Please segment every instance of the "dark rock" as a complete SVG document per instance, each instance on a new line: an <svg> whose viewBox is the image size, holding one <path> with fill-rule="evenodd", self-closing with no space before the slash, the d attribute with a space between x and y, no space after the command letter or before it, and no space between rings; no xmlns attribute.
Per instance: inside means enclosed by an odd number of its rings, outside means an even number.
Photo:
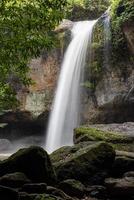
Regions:
<svg viewBox="0 0 134 200"><path fill-rule="evenodd" d="M105 184L107 188L108 192L111 196L128 196L126 197L133 196L134 194L134 176L133 178L129 177L125 178L127 177L119 179L110 178L108 178L105 180Z"/></svg>
<svg viewBox="0 0 134 200"><path fill-rule="evenodd" d="M29 194L25 192L19 192L19 200L35 200L37 198L38 194L34 193L36 194Z"/></svg>
<svg viewBox="0 0 134 200"><path fill-rule="evenodd" d="M132 158L127 157L123 156L119 156L121 157L116 157L116 158L113 165L112 170L112 175L117 177L121 177L124 173L129 171L133 171L134 167L134 159Z"/></svg>
<svg viewBox="0 0 134 200"><path fill-rule="evenodd" d="M19 112L9 112L2 115L0 115L1 124L2 123L6 123L4 127L0 127L0 134L1 138L8 139L12 141L26 137L31 136L35 136L35 137L44 135L44 131L46 127L47 123L48 117L49 112L46 110L40 115L36 118L33 118L30 112L24 111L26 112L17 111ZM37 143L36 145L38 145Z"/></svg>
<svg viewBox="0 0 134 200"><path fill-rule="evenodd" d="M106 187L99 185L92 185L94 186L90 186L86 188L85 193L91 196L92 197L102 198L106 197Z"/></svg>
<svg viewBox="0 0 134 200"><path fill-rule="evenodd" d="M0 199L3 200L19 200L19 198L18 193L14 190L10 188L6 187L0 185Z"/></svg>
<svg viewBox="0 0 134 200"><path fill-rule="evenodd" d="M10 111L5 113L4 113L0 115L0 122L3 123L10 123L17 122L26 121L30 121L32 120L32 116L30 112L28 111L22 111L14 112Z"/></svg>
<svg viewBox="0 0 134 200"><path fill-rule="evenodd" d="M32 182L26 177L26 175L20 172L16 172L16 173L9 174L3 175L5 176L0 177L0 185L6 186L9 187L18 188L22 186L24 184Z"/></svg>
<svg viewBox="0 0 134 200"><path fill-rule="evenodd" d="M56 179L55 175L51 162L47 153L43 148L35 146L32 146L28 148L21 149L11 156L6 160L0 162L0 176L2 176L8 173L19 172L26 174L26 175L31 181L36 182L43 182L51 184L55 184L54 183Z"/></svg>
<svg viewBox="0 0 134 200"><path fill-rule="evenodd" d="M49 194L57 197L57 199L60 198L63 200L65 199L66 200L73 200L73 198L72 198L66 194L61 190L57 188L49 186L47 188L47 193Z"/></svg>
<svg viewBox="0 0 134 200"><path fill-rule="evenodd" d="M109 169L113 163L115 156L115 152L111 146L106 143L100 142L97 143L93 145L89 145L83 148L77 149L77 151L66 157L64 158L66 159L59 161L61 162L53 163L59 180L74 179L78 180L82 182L87 181L93 176L100 171L105 171L109 170Z"/></svg>
<svg viewBox="0 0 134 200"><path fill-rule="evenodd" d="M59 188L64 191L64 192L70 196L78 197L82 197L84 194L84 189L85 189L84 185L80 182L76 180L72 179L67 179L69 180L66 180L62 182L59 184Z"/></svg>
<svg viewBox="0 0 134 200"><path fill-rule="evenodd" d="M36 191L37 194L41 194L46 192L46 187L48 186L44 183L33 183L35 184L31 183L33 184L24 184L22 188L21 187L21 191L28 193L35 193Z"/></svg>
<svg viewBox="0 0 134 200"><path fill-rule="evenodd" d="M126 172L124 175L124 177L134 177L134 171L128 171L130 172Z"/></svg>

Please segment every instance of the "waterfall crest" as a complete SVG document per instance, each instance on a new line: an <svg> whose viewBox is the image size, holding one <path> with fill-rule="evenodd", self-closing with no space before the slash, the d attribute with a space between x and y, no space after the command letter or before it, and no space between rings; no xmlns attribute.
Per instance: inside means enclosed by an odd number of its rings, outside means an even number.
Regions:
<svg viewBox="0 0 134 200"><path fill-rule="evenodd" d="M73 129L79 125L80 121L80 103L81 83L83 79L83 71L85 64L86 56L88 45L92 46L91 45L92 37L92 31L95 24L98 20L88 21L78 22L74 23L72 30L72 39L67 49L62 65L57 88L56 93L52 107L52 110L50 116L47 133L46 140L45 149L50 153L62 146L69 145L73 145Z"/></svg>

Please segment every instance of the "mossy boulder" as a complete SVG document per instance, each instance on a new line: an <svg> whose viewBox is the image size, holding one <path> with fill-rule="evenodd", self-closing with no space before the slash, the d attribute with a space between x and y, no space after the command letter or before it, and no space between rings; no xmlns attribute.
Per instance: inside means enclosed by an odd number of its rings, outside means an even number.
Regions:
<svg viewBox="0 0 134 200"><path fill-rule="evenodd" d="M103 142L99 142L97 143L92 145L88 145L85 147L77 149L74 153L72 153L64 158L64 160L61 160L58 162L53 163L59 182L60 181L68 179L75 179L80 181L83 182L87 181L93 176L100 171L108 171L114 160L115 156L115 152L112 147L108 144Z"/></svg>
<svg viewBox="0 0 134 200"><path fill-rule="evenodd" d="M15 153L6 160L0 162L0 176L2 176L8 173L18 172L22 172L23 173L33 182L45 182L50 184L54 184L56 178L51 162L47 153L43 148L36 146L32 146L30 147L21 149Z"/></svg>
<svg viewBox="0 0 134 200"><path fill-rule="evenodd" d="M119 132L110 131L106 130L99 129L99 128L92 127L88 127L82 126L83 127L76 128L74 131L74 142L77 143L83 142L86 141L102 141L110 143L114 148L120 150L124 150L133 151L134 149L134 137L119 133Z"/></svg>
<svg viewBox="0 0 134 200"><path fill-rule="evenodd" d="M100 141L100 140L102 141L114 143L130 143L132 142L132 138L118 133L107 131L106 131L99 129L91 127L87 127L83 126L84 127L77 128L75 129L75 133L74 140L76 140L82 136L87 136L89 141ZM134 142L134 137L133 140Z"/></svg>
<svg viewBox="0 0 134 200"><path fill-rule="evenodd" d="M84 195L84 191L85 189L84 185L80 182L74 179L70 179L62 181L59 185L59 188L65 192L67 194L73 197L73 196L76 197L80 198L81 197Z"/></svg>

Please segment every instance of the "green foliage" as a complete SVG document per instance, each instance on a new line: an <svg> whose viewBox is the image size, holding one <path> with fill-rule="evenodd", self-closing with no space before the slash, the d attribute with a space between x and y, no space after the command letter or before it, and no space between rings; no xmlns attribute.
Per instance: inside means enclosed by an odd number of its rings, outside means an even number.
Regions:
<svg viewBox="0 0 134 200"><path fill-rule="evenodd" d="M75 21L78 20L83 20L94 19L99 17L106 11L109 6L109 0L68 0L68 2L70 6L69 8L70 12L69 11L70 15L69 14L70 19L71 19Z"/></svg>
<svg viewBox="0 0 134 200"><path fill-rule="evenodd" d="M28 64L31 58L39 56L43 49L50 49L54 44L52 31L55 27L60 22L64 15L64 10L66 7L66 0L20 0L3 0L0 4L0 44L1 48L0 55L0 108L5 108L11 107L16 104L16 100L14 96L15 92L11 86L10 81L8 81L9 77L13 75L14 76L19 78L19 82L27 86L32 83L27 75L29 71Z"/></svg>
<svg viewBox="0 0 134 200"><path fill-rule="evenodd" d="M132 23L130 22L134 20L134 1L132 0L112 0L111 9L111 14L112 32L113 55L115 59L115 62L120 59L125 59L129 57L128 53L128 49L124 34L122 29L124 24L127 23Z"/></svg>
<svg viewBox="0 0 134 200"><path fill-rule="evenodd" d="M109 5L109 1L107 0L83 0L83 1L85 8L90 8L91 11L94 11L103 12L107 9Z"/></svg>

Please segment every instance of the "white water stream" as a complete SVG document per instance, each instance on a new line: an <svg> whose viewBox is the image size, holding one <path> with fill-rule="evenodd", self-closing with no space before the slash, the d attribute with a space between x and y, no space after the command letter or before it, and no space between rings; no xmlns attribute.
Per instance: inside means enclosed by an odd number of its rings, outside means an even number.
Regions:
<svg viewBox="0 0 134 200"><path fill-rule="evenodd" d="M72 39L65 54L59 78L58 85L52 107L52 111L50 117L47 133L46 140L45 149L50 153L62 146L69 145L73 145L73 129L79 125L80 121L80 103L81 85L83 78L83 71L85 64L86 57L88 45L92 46L91 45L92 39L92 34L93 28L97 20L89 21L78 22L74 23L72 30ZM89 54L90 56L90 51Z"/></svg>

